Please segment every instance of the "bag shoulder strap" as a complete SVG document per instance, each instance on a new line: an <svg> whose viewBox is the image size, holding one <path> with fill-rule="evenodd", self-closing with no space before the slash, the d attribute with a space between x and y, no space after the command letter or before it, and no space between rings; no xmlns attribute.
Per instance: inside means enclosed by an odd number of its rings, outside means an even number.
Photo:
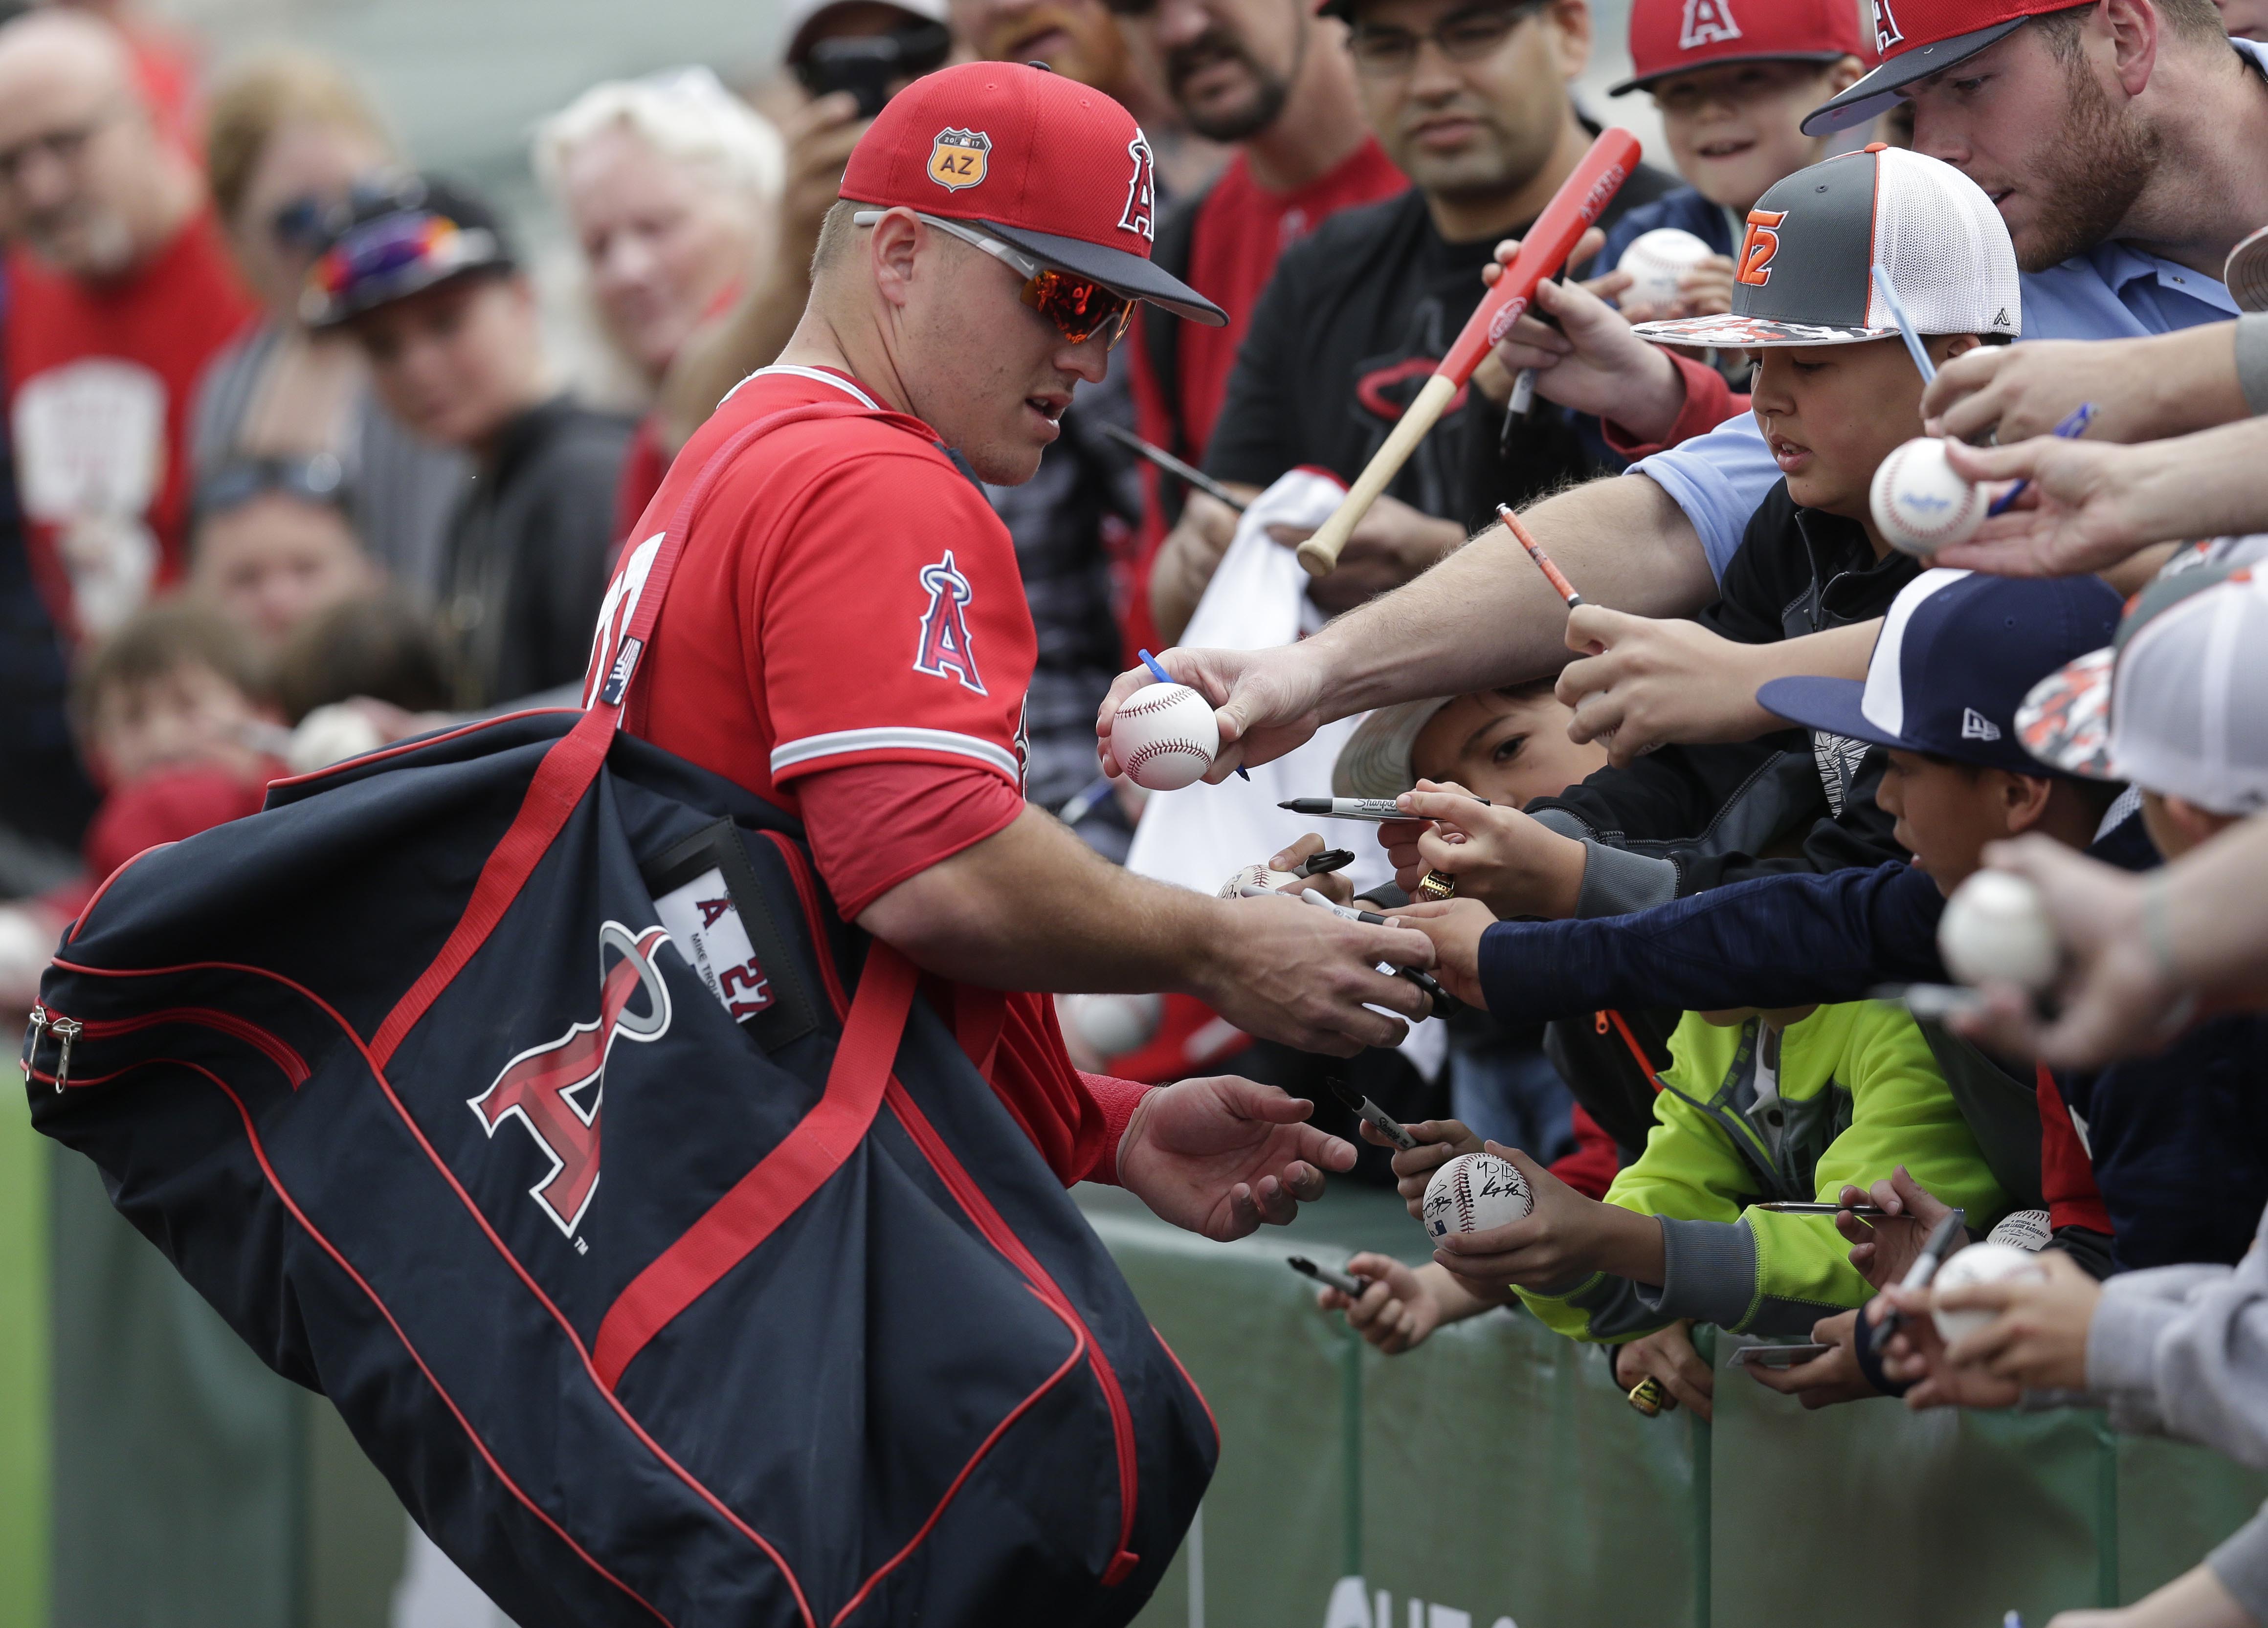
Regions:
<svg viewBox="0 0 2268 1628"><path fill-rule="evenodd" d="M652 634L694 520L720 476L751 443L791 423L821 418L871 415L870 409L850 402L825 401L790 408L757 419L726 439L707 460L673 515L622 634L599 695L573 730L556 742L539 765L512 824L486 861L465 910L442 950L388 1015L370 1043L372 1065L382 1069L407 1035L490 935L599 774L615 731L644 649Z"/></svg>

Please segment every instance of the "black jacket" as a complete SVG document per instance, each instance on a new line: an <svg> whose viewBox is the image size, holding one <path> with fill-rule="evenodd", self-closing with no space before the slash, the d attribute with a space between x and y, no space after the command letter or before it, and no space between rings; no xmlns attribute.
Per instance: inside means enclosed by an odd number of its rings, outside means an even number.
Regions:
<svg viewBox="0 0 2268 1628"><path fill-rule="evenodd" d="M1578 913L1588 919L1645 908L1730 882L1775 873L1826 871L1904 859L1890 835L1894 822L1874 802L1884 759L1881 752L1838 736L1791 729L1742 744L1668 747L1623 767L1603 769L1561 795L1533 801L1527 810L1556 832L1584 840L1590 848ZM1879 561L1858 522L1795 505L1783 480L1760 504L1719 583L1720 598L1698 620L1720 636L1745 643L1768 643L1879 618L1921 566L1897 553Z"/></svg>

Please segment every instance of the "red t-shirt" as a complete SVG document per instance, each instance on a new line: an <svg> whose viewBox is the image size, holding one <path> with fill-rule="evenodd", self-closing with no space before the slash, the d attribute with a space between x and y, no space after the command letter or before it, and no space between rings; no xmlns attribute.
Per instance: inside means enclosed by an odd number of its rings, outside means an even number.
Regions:
<svg viewBox="0 0 2268 1628"><path fill-rule="evenodd" d="M207 362L255 315L209 208L195 216L157 255L117 280L94 284L62 274L20 248L9 250L6 344L9 419L33 568L59 627L76 638L107 632L140 605L152 590L179 577L184 566L191 489L189 420L195 386Z"/></svg>
<svg viewBox="0 0 2268 1628"><path fill-rule="evenodd" d="M1036 642L1010 536L975 482L955 466L920 420L878 409L873 414L795 423L757 440L718 479L694 524L624 716L626 729L746 787L806 823L819 867L847 920L897 882L1004 828L1022 809L1024 698L1036 659ZM1081 1078L1064 1052L1050 998L927 979L924 986L1061 1180L1114 1179L1116 1141L1138 1088ZM811 401L875 401L846 374L778 366L744 381L687 445L639 522L601 612L593 674L603 672L665 526L715 449L755 419Z"/></svg>
<svg viewBox="0 0 2268 1628"><path fill-rule="evenodd" d="M1410 184L1373 137L1316 180L1287 193L1269 192L1253 180L1243 152L1236 152L1197 208L1185 281L1225 310L1229 321L1221 328L1190 323L1145 308L1138 320L1174 322L1178 370L1177 399L1169 413L1141 334L1130 340L1138 431L1144 438L1193 463L1201 464L1253 311L1284 250L1338 211L1397 195ZM1162 536L1155 469L1145 467L1149 495L1127 618L1130 649L1157 646L1147 607L1147 583L1152 560Z"/></svg>

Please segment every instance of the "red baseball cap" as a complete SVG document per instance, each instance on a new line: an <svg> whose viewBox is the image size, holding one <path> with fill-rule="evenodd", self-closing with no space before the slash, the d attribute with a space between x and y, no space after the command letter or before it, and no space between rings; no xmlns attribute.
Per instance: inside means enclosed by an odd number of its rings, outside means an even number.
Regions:
<svg viewBox="0 0 2268 1628"><path fill-rule="evenodd" d="M2035 16L2068 9L2072 0L1872 0L1874 42L1881 63L1862 79L1808 115L1801 124L1803 133L1815 136L1848 128L1886 110L1895 100L1898 88L1934 74L1993 45Z"/></svg>
<svg viewBox="0 0 2268 1628"><path fill-rule="evenodd" d="M889 100L852 150L839 192L841 198L884 208L901 207L976 225L1051 265L1211 326L1226 325L1225 312L1150 260L1157 211L1151 148L1134 117L1110 96L1038 66L986 62L959 64L921 77Z"/></svg>
<svg viewBox="0 0 2268 1628"><path fill-rule="evenodd" d="M1630 47L1634 70L1631 77L1609 88L1608 94L1619 96L1657 79L1699 67L1761 60L1835 61L1847 55L1863 55L1853 0L1635 0L1631 14Z"/></svg>

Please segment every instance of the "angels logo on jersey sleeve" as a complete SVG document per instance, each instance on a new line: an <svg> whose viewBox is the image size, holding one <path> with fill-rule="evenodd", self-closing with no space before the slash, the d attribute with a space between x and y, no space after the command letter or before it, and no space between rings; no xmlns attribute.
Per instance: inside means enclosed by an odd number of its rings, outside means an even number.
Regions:
<svg viewBox="0 0 2268 1628"><path fill-rule="evenodd" d="M973 589L954 563L954 555L949 549L939 562L921 568L917 580L927 595L927 605L920 618L917 649L912 670L928 676L957 679L962 686L979 696L988 693L978 671L963 609L973 599Z"/></svg>

